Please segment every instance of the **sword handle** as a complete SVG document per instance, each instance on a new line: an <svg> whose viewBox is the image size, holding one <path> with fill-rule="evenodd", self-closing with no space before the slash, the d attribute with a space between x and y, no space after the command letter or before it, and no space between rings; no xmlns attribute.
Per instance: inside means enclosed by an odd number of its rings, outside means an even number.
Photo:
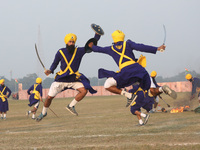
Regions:
<svg viewBox="0 0 200 150"><path fill-rule="evenodd" d="M166 50L162 49L161 48L160 52L164 52Z"/></svg>
<svg viewBox="0 0 200 150"><path fill-rule="evenodd" d="M46 73L45 73L47 70L44 66L44 72L46 76L48 77L50 74L46 75Z"/></svg>

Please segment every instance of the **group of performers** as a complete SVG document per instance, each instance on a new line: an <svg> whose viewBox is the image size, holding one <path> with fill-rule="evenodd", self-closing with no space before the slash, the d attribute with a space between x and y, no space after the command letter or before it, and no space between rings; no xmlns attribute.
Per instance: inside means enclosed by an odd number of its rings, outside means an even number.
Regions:
<svg viewBox="0 0 200 150"><path fill-rule="evenodd" d="M166 46L164 45L157 47L141 44L136 43L130 40L124 41L125 35L121 30L117 30L112 33L113 42L114 42L111 46L103 47L97 46L97 42L104 33L101 27L97 25L93 24L92 27L95 32L94 38L89 39L85 46L86 47L74 47L77 39L76 34L70 33L65 36L64 40L66 47L59 49L56 54L53 62L49 70L45 70L45 74L48 75L54 72L60 61L60 66L61 70L56 73L55 80L50 87L48 95L46 99L41 113L36 119L36 121L40 121L47 115L47 111L52 101L56 95L64 90L69 89L73 89L78 91L78 93L72 101L66 107L66 109L75 115L79 115L78 114L75 109L75 105L84 98L88 91L93 94L97 92L90 86L89 80L82 74L78 71L82 58L85 54L91 52L95 52L107 54L111 56L119 67L119 71L115 72L100 68L98 74L98 78L107 78L104 85L104 88L109 91L116 94L125 96L127 98L127 102L126 107L130 106L135 107L137 99L144 99L137 95L137 93L140 89L144 95L143 98L149 90L151 86L151 80L149 74L143 66L145 59L139 59L139 63L136 59L133 50L155 54L159 51L164 50ZM164 91L170 95L176 93L168 87L158 89L161 91L154 90L150 90L153 96ZM136 92L130 92L123 89L128 86L135 85L133 84L137 84ZM141 113L140 116L144 117L144 124L148 122L149 115ZM136 115L138 114L133 111L131 112Z"/></svg>
<svg viewBox="0 0 200 150"><path fill-rule="evenodd" d="M60 48L57 52L49 70L45 70L45 75L53 74L59 63L60 63L60 71L56 73L55 80L50 87L48 95L44 103L42 100L42 78L36 78L36 83L29 88L27 92L30 96L29 100L30 102L29 106L34 108L26 113L28 115L32 113L32 118L39 122L47 115L48 108L50 107L52 101L57 94L68 89L73 89L78 91L77 95L74 98L66 107L67 110L74 115L79 116L74 106L85 97L88 91L94 95L97 91L91 87L90 82L86 76L78 71L83 56L87 53L94 52L107 54L111 56L119 67L119 71L116 72L100 68L98 72L98 78L107 78L104 84L104 88L112 93L125 96L127 100L126 108L130 106L130 110L133 115L136 115L139 121L139 126L145 125L148 121L150 115L141 112L141 108L144 108L148 113L151 109L157 96L164 93L176 99L177 95L175 91L171 89L166 85L162 86L158 86L155 80L157 74L155 70L149 75L145 68L146 64L146 58L143 56L138 59L134 56L133 50L155 54L159 51L165 50L166 46L162 45L158 47L135 43L131 40L124 41L125 35L121 30L117 30L112 33L113 45L104 47L96 46L100 38L104 33L101 27L95 24L92 24L92 28L95 32L94 38L89 39L84 47L76 47L75 45L77 38L76 34L70 33L65 36L64 41L67 47ZM10 89L4 85L4 81L3 78L0 82L1 85L0 90L0 109L1 117L3 117L2 112L4 112L4 118L6 118L6 112L9 108L2 108L2 103L5 102L11 93ZM186 75L186 79L192 82L196 87L200 87L200 79L194 78L190 75ZM41 100L44 104L41 114L37 117L35 115ZM128 91L124 88L132 85L132 89ZM200 102L200 93L199 95L199 104ZM158 101L158 99L155 104L155 108ZM6 95L7 91L10 94Z"/></svg>

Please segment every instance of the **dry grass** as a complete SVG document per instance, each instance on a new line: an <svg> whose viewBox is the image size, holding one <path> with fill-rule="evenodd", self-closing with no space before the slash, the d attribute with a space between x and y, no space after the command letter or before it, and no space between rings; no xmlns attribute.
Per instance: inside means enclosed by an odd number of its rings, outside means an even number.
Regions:
<svg viewBox="0 0 200 150"><path fill-rule="evenodd" d="M152 114L147 125L140 127L136 126L138 123L136 117L131 114L129 108L125 108L126 100L123 96L109 96L105 97L87 97L82 101L76 105L76 109L79 114L78 117L70 114L65 108L65 107L73 98L63 99L54 99L50 109L55 111L59 117L58 119L49 109L48 111L48 115L39 123L25 116L25 112L30 108L27 105L29 101L23 100L19 101L9 100L10 110L7 115L7 121L0 120L0 133L1 143L0 149L20 149L18 150L27 149L33 150L46 149L54 149L58 150L62 149L99 150L105 149L112 150L120 149L155 150L162 150L160 149L169 150L174 149L179 150L196 149L200 149L200 115L190 111L176 114L166 113L156 113ZM192 101L192 103L188 103L189 93L178 93L178 99L174 100L164 95L163 98L172 106L168 109L161 99L160 102L161 106L169 110L173 108L182 105L189 104L193 107L197 107L197 99ZM38 116L41 111L42 106L42 102L37 113Z"/></svg>

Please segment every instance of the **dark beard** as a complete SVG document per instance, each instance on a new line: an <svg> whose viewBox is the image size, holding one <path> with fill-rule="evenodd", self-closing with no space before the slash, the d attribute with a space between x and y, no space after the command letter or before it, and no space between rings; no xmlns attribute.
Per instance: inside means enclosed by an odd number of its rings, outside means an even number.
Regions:
<svg viewBox="0 0 200 150"><path fill-rule="evenodd" d="M71 46L66 45L66 47L69 53L72 54L73 54L75 49L75 45L69 45Z"/></svg>

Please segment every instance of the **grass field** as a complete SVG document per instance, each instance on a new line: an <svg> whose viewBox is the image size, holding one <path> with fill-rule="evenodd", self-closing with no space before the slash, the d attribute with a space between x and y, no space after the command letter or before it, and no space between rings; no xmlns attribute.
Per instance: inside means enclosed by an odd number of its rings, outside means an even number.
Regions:
<svg viewBox="0 0 200 150"><path fill-rule="evenodd" d="M60 117L58 118L48 109L48 115L41 122L37 122L25 116L25 112L30 109L27 105L29 101L25 100L9 100L10 110L7 115L7 120L0 120L0 140L1 138L0 149L10 150L11 149L17 149L22 150L26 149L39 150L43 149L66 150L80 149L81 150L119 150L128 149L135 150L133 149L142 150L189 150L200 150L200 114L196 114L192 111L174 114L170 113L156 113L150 114L151 116L148 123L144 126L140 127L136 126L138 123L137 117L132 115L129 109L125 107L126 103L126 99L122 96L104 96L100 97L87 97L75 106L79 116L74 116L65 109L65 107L73 98L61 99L54 99L50 108ZM162 95L165 100L172 106L169 108L160 100L161 107L164 107L168 110L178 106L188 104L191 106L191 110L198 106L197 99L193 100L190 104L186 98L189 96L189 93L178 93L178 99L174 100L169 97ZM39 115L42 109L43 104L41 102L37 115Z"/></svg>

